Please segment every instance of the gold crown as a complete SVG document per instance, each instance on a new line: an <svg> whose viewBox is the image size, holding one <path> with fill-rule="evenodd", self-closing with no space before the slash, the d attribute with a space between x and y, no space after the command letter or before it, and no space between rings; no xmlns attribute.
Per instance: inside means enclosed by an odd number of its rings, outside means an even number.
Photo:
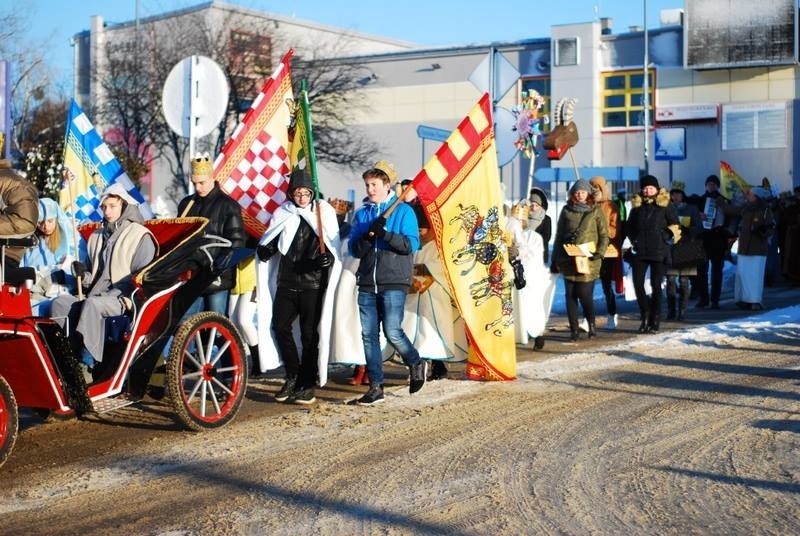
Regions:
<svg viewBox="0 0 800 536"><path fill-rule="evenodd" d="M397 173L393 165L387 161L381 160L376 163L373 167L383 172L389 177L390 183L394 183L397 178Z"/></svg>
<svg viewBox="0 0 800 536"><path fill-rule="evenodd" d="M213 163L207 153L200 155L198 155L192 159L191 164L192 175L209 176L213 175Z"/></svg>

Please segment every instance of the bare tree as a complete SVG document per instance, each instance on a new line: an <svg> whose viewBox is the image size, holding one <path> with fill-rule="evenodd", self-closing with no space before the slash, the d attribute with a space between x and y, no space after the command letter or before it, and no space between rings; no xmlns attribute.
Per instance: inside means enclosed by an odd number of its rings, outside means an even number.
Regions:
<svg viewBox="0 0 800 536"><path fill-rule="evenodd" d="M273 61L289 48L285 44L288 40L271 21L230 9L212 10L213 17L206 11L196 11L154 21L142 26L137 34L131 26L126 34L110 40L96 78L104 93L104 98L95 104L104 125L116 127L120 135L115 142L119 150L125 150L132 159L140 161L148 151L168 162L174 180L167 190L174 199L188 192L188 179L184 167L188 150L188 141L170 130L161 112L161 91L170 69L182 59L192 55L208 56L220 65L229 81L230 93L227 109L214 134L198 141L198 149L218 152L273 70ZM354 109L365 104L360 81L371 74L364 67L346 62L324 59L342 54L335 47L321 43L312 43L304 48L293 67L293 77L298 87L301 79L307 80L314 124L318 161L354 168L363 167L375 153L375 144L348 127Z"/></svg>
<svg viewBox="0 0 800 536"><path fill-rule="evenodd" d="M32 15L26 10L10 8L6 11L0 11L0 58L8 60L11 71L11 91L13 134L13 143L17 148L21 148L28 131L31 118L38 106L55 89L50 69L45 63L42 51L47 49L48 39L34 42L24 38L29 26L28 17Z"/></svg>

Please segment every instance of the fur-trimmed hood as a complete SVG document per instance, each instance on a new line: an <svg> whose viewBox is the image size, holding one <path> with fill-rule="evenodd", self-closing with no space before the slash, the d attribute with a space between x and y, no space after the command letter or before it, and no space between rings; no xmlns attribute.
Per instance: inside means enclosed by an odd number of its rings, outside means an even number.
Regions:
<svg viewBox="0 0 800 536"><path fill-rule="evenodd" d="M664 207L668 206L670 202L670 196L668 190L662 187L653 198L645 198L640 195L642 194L636 194L631 200L631 206L635 208L640 206L644 203L648 203L655 202L657 206Z"/></svg>

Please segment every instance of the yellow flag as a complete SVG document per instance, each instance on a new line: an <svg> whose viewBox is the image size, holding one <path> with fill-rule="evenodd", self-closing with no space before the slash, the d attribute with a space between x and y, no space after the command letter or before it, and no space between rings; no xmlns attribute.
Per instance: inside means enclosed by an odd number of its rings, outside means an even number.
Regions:
<svg viewBox="0 0 800 536"><path fill-rule="evenodd" d="M504 236L505 222L489 97L485 95L451 134L448 139L414 179L413 185L431 224L448 283L466 326L469 345L466 373L469 378L481 380L511 380L516 378L516 354L513 323L512 291L513 277Z"/></svg>

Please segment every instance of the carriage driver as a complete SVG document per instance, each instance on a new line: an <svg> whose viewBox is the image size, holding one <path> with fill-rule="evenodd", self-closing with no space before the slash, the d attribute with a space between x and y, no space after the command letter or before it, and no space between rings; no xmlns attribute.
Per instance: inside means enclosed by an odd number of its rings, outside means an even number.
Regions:
<svg viewBox="0 0 800 536"><path fill-rule="evenodd" d="M105 337L105 318L124 314L130 307L130 299L134 286L131 276L149 264L157 254L157 246L154 236L143 224L143 219L136 201L118 184L112 184L102 193L100 207L103 213L103 223L88 239L88 266L76 261L73 265L73 273L80 279L87 298L82 302L72 295L64 294L54 300L51 312L52 317L64 328L68 316L70 320L70 326L77 326L70 332L70 342L83 363L91 370L97 362L102 362Z"/></svg>

